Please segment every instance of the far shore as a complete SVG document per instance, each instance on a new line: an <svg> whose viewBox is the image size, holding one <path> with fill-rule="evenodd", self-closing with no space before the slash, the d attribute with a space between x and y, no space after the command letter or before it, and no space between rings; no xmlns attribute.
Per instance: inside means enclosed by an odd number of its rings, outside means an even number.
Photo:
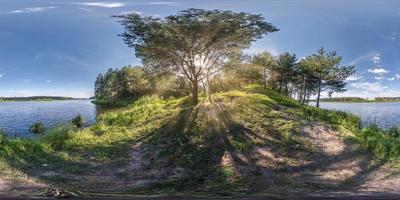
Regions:
<svg viewBox="0 0 400 200"><path fill-rule="evenodd" d="M90 98L78 98L68 97L50 96L34 96L30 97L0 97L0 102L12 102L29 101L54 101L71 100L87 100Z"/></svg>
<svg viewBox="0 0 400 200"><path fill-rule="evenodd" d="M334 98L322 98L321 97L320 102L325 102L344 103L375 103L396 102L400 102L400 97L376 97L373 99L369 99L358 97L338 97ZM316 99L312 99L311 102L315 102L317 101Z"/></svg>

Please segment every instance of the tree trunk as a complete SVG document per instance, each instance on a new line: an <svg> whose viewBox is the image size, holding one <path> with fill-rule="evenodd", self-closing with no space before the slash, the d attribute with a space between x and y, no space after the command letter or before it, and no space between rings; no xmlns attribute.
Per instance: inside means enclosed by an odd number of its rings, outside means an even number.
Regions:
<svg viewBox="0 0 400 200"><path fill-rule="evenodd" d="M264 80L264 89L267 89L267 70L268 69L264 68L264 78L263 76Z"/></svg>
<svg viewBox="0 0 400 200"><path fill-rule="evenodd" d="M285 95L288 96L289 96L289 87L288 86L289 82L287 78L285 81Z"/></svg>
<svg viewBox="0 0 400 200"><path fill-rule="evenodd" d="M302 103L305 103L306 91L306 87L307 81L306 83L306 78L307 77L303 76L302 84L301 95Z"/></svg>
<svg viewBox="0 0 400 200"><path fill-rule="evenodd" d="M198 103L198 82L196 81L195 80L192 84L192 92L191 90L192 94L192 101L193 105L197 105Z"/></svg>
<svg viewBox="0 0 400 200"><path fill-rule="evenodd" d="M318 83L318 89L317 100L317 104L316 105L318 109L320 105L320 100L321 86L322 82L321 84L321 78Z"/></svg>
<svg viewBox="0 0 400 200"><path fill-rule="evenodd" d="M210 103L214 102L212 101L211 92L212 94L211 87L211 83L209 79L209 75L208 74L206 78L207 86L207 94L206 94Z"/></svg>

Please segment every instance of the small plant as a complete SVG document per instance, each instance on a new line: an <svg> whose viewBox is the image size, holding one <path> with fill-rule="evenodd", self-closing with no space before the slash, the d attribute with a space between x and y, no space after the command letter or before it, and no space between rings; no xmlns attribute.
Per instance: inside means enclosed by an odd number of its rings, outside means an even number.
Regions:
<svg viewBox="0 0 400 200"><path fill-rule="evenodd" d="M84 119L82 115L77 115L77 116L73 118L71 122L73 126L80 128L83 127L84 123Z"/></svg>
<svg viewBox="0 0 400 200"><path fill-rule="evenodd" d="M5 131L4 130L0 130L0 144L4 144L7 140L7 135Z"/></svg>
<svg viewBox="0 0 400 200"><path fill-rule="evenodd" d="M45 132L45 128L43 123L41 122L37 122L30 126L29 131L32 133L38 134L43 133Z"/></svg>

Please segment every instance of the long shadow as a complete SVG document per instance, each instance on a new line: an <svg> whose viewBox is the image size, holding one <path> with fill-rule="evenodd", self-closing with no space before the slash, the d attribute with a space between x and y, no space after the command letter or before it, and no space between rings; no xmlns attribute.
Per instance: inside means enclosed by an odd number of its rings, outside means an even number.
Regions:
<svg viewBox="0 0 400 200"><path fill-rule="evenodd" d="M309 177L299 177L298 174L307 169L312 174L317 174L318 172L332 169L332 165L343 162L344 163L351 161L355 157L350 155L346 155L346 153L352 153L354 150L352 146L353 144L345 140L345 149L343 149L341 154L335 156L331 159L324 159L322 163L311 162L310 163L298 166L287 166L283 163L279 164L284 166L282 166L277 169L269 169L265 168L260 170L265 170L269 171L268 175L271 176L283 173L288 176L299 181L306 180L310 180ZM338 181L332 181L328 179L321 178L320 182L316 184L311 183L307 183L312 189L310 190L315 191L320 190L325 188L333 190L349 190L357 188L366 181L366 175L377 169L384 164L383 162L377 163L373 166L368 166L372 158L364 153L365 154L359 154L361 158L359 165L361 168L356 174L344 180ZM217 106L221 114L219 118L223 119L223 123L226 125L227 129L233 137L231 140L226 139L225 141L244 141L254 148L246 149L249 152L254 152L253 149L260 147L252 141L254 141L254 135L258 135L258 134L246 128L242 125L236 122L230 117L229 112L224 111L218 104ZM322 158L324 157L329 158L333 156L319 150L315 150L304 148L301 149L296 149L311 155L320 154L318 157ZM257 166L256 161L258 159L249 159L245 162L237 156L233 156L236 162L240 165ZM286 145L269 140L265 146L269 147L274 151L279 151L279 145ZM236 155L243 152L238 151L232 143L227 143L226 146L231 153L231 155ZM299 157L294 155L286 154L287 157L293 159L299 159ZM258 187L265 192L267 187ZM263 167L256 167L258 171ZM272 177L264 177L268 179ZM253 135L252 138L248 135ZM334 185L332 188L332 182Z"/></svg>

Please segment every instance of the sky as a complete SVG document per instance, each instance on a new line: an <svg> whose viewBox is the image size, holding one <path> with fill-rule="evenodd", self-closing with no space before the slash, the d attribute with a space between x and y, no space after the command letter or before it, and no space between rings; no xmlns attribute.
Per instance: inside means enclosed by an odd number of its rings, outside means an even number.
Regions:
<svg viewBox="0 0 400 200"><path fill-rule="evenodd" d="M343 57L342 65L356 65L356 74L346 80L348 92L332 96L357 96L369 98L377 96L400 96L400 1L394 0L248 0L182 0L178 1L136 0L101 1L93 0L0 0L0 96L27 96L44 95L80 97L89 97L93 95L93 84L97 75L104 72L110 67L114 68L126 65L141 65L140 59L135 58L133 49L127 47L118 35L124 29L111 15L125 14L133 12L146 16L164 17L189 8L216 9L248 12L254 14L260 14L269 22L281 30L270 34L253 43L246 53L253 54L267 50L276 55L285 52L295 53L299 58L316 52L318 48L323 47L328 50L336 50L339 55Z"/></svg>

